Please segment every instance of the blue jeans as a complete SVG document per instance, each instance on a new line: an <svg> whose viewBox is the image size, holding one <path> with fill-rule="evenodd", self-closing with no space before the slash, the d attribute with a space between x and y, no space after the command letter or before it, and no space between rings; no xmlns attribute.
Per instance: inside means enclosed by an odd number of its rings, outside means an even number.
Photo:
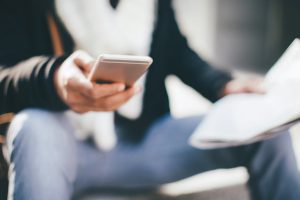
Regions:
<svg viewBox="0 0 300 200"><path fill-rule="evenodd" d="M26 110L17 115L13 121L8 132L8 147L10 154L10 197L17 200L65 200L70 199L74 193L89 188L147 188L156 187L162 184L179 180L209 170L223 168L231 168L239 166L245 166L250 174L249 186L253 199L276 200L300 200L300 181L296 161L289 134L284 134L273 139L245 146L214 150L202 150L191 147L187 142L190 135L202 118L195 117L180 119L174 119L168 115L155 122L147 132L146 137L141 143L134 145L119 141L116 147L110 152L103 152L87 141L79 141L74 138L72 129L67 119L62 114L39 110Z"/></svg>

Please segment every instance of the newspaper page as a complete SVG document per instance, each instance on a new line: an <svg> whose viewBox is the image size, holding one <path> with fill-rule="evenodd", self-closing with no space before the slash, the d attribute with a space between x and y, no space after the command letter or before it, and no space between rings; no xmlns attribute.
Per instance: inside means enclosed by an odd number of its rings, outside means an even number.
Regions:
<svg viewBox="0 0 300 200"><path fill-rule="evenodd" d="M207 149L241 145L251 143L257 141L266 139L285 132L299 120L300 116L300 40L296 39L266 75L264 82L266 94L237 94L229 95L216 102L201 123L195 130L190 139L190 143L195 147Z"/></svg>

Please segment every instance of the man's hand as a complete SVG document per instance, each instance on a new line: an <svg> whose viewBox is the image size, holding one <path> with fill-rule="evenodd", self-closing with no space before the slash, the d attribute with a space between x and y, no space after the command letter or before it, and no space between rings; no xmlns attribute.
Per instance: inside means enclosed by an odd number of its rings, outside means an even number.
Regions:
<svg viewBox="0 0 300 200"><path fill-rule="evenodd" d="M235 79L227 83L224 88L221 94L222 97L230 94L245 93L253 93L264 94L265 92L265 91L262 85L263 81L263 79L259 77L254 77L256 78Z"/></svg>
<svg viewBox="0 0 300 200"><path fill-rule="evenodd" d="M90 82L87 78L87 74L89 74L94 59L84 51L76 51L59 67L55 74L54 80L57 92L63 101L74 111L79 113L83 113L91 111L113 111L129 100L134 94L138 93L141 89L135 86L127 89L125 89L125 85L121 83L105 84L98 84Z"/></svg>

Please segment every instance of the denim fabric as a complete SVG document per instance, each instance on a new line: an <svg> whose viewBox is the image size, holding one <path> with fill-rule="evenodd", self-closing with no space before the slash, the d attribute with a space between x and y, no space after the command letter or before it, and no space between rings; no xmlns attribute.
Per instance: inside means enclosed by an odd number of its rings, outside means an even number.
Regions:
<svg viewBox="0 0 300 200"><path fill-rule="evenodd" d="M187 141L192 132L201 121L201 117L194 117L179 119L175 119L170 116L165 116L155 122L147 132L145 137L139 144L132 144L119 140L117 145L111 152L105 152L98 149L89 141L79 141L74 138L72 129L67 119L60 113L55 113L39 110L26 110L17 115L10 127L8 133L8 147L10 154L10 198L18 200L54 200L63 200L70 199L74 193L90 188L134 188L141 189L157 187L162 184L176 181L205 171L222 168L231 168L239 166L245 166L250 174L249 187L254 200L296 200L300 199L300 179L289 133L269 140L245 146L212 150L202 150L191 147Z"/></svg>

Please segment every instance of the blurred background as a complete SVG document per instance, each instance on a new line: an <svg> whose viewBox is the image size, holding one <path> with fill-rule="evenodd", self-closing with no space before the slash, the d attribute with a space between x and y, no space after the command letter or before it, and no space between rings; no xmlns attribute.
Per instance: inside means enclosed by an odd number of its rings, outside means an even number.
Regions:
<svg viewBox="0 0 300 200"><path fill-rule="evenodd" d="M178 23L180 24L181 30L187 37L190 45L196 52L210 62L213 66L238 71L264 74L276 61L294 39L300 35L300 26L298 20L300 17L300 1L294 0L183 0L174 0ZM171 109L174 115L179 117L204 113L209 108L210 104L202 98L194 91L184 85L175 77L169 77L167 81L168 90L171 101ZM188 94L191 98L185 98Z"/></svg>
<svg viewBox="0 0 300 200"><path fill-rule="evenodd" d="M177 16L177 19L180 24L182 32L187 36L190 46L200 55L217 67L247 72L253 72L264 74L276 61L293 40L300 35L300 0L175 0ZM162 189L164 193L173 196L177 197L173 199L222 200L240 200L249 199L248 194L245 184L248 178L247 172L243 167L229 170L218 170L205 173L196 176L179 182L167 185ZM166 82L170 98L172 114L177 117L182 117L203 114L210 108L211 104L193 90L181 83L178 78L170 76ZM299 159L300 157L300 137L296 135L300 130L296 126L293 130L294 146ZM167 199L169 198L156 196L148 197L138 196L135 199Z"/></svg>
<svg viewBox="0 0 300 200"><path fill-rule="evenodd" d="M300 0L174 0L178 20L182 32L187 36L190 46L200 55L217 67L233 70L264 74L276 61L293 40L300 35ZM138 200L159 199L168 199L227 200L245 200L249 199L248 192L245 184L248 179L248 175L245 169L241 167L235 169L210 171L178 182L166 185L162 189L163 193L171 196L171 197L144 195L137 194L126 197L122 196L108 195L103 198L108 199L134 199ZM211 104L192 89L184 85L180 80L172 76L166 80L171 106L171 111L174 116L181 117L203 114L210 108ZM300 137L296 135L300 130L300 128L296 127L293 130L293 137L296 154L300 159ZM90 196L90 199L97 199L97 196Z"/></svg>
<svg viewBox="0 0 300 200"><path fill-rule="evenodd" d="M178 11L182 17L179 20L184 28L183 32L189 37L191 46L199 53L203 55L214 63L221 66L255 70L263 72L270 67L293 40L295 38L300 35L300 27L298 21L300 17L300 1L294 0L197 0L175 0L176 4L180 5Z"/></svg>
<svg viewBox="0 0 300 200"><path fill-rule="evenodd" d="M300 0L174 0L177 16L176 16L182 32L187 36L190 46L200 55L217 67L240 71L264 74L276 61L293 40L300 35ZM186 199L224 200L228 199L233 200L240 200L249 199L247 190L245 185L248 178L247 172L243 167L229 170L218 170L205 173L196 176L179 182L167 185L162 188L163 193L173 196L173 198L160 196L139 195L129 196L128 198L122 197L115 197L115 199ZM166 81L171 104L171 110L173 115L177 117L182 117L203 114L210 108L211 104L192 89L184 85L180 80L175 77L171 76ZM293 130L293 137L296 154L300 157L300 137L296 135L300 130L296 126ZM109 195L104 198L110 199L114 199ZM89 199L98 199L92 196Z"/></svg>

